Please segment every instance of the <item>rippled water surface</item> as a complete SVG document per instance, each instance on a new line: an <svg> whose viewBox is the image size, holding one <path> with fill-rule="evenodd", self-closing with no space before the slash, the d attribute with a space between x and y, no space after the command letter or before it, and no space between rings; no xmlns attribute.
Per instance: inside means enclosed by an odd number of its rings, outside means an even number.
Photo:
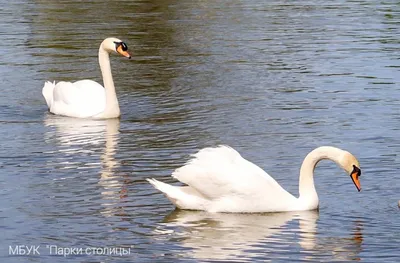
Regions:
<svg viewBox="0 0 400 263"><path fill-rule="evenodd" d="M398 1L174 1L95 1L1 0L0 21L0 128L1 143L0 162L0 262L264 262L329 261L400 262L400 211L396 204L400 198L400 127L400 6ZM299 167L306 154L319 145L333 145L349 150L359 158L362 170L362 191L358 193L348 176L331 162L322 162L315 171L321 210L301 213L247 214L212 214L201 212L176 211L166 198L144 180L150 176L172 184L171 172L188 160L189 155L204 147L227 143L272 175L285 188L297 196ZM98 45L107 36L115 36L125 40L133 54L132 61L114 55L111 62L122 113L121 120L95 121L58 117L48 113L41 91L45 81L73 81L86 78L102 82L97 59ZM61 248L130 248L130 255L62 255L50 253L49 246ZM10 248L21 246L39 246L40 255L11 255Z"/></svg>

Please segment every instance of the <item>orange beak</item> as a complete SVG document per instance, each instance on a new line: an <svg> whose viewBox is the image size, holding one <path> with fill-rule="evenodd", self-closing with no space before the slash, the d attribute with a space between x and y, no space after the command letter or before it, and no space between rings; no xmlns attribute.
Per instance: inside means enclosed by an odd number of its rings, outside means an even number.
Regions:
<svg viewBox="0 0 400 263"><path fill-rule="evenodd" d="M352 180L358 191L361 191L361 186L360 182L359 177L361 174L361 170L357 167L353 165L353 171L352 171L350 176Z"/></svg>
<svg viewBox="0 0 400 263"><path fill-rule="evenodd" d="M131 56L128 52L123 50L122 47L122 45L119 45L117 48L117 52L123 56L129 58L130 60Z"/></svg>

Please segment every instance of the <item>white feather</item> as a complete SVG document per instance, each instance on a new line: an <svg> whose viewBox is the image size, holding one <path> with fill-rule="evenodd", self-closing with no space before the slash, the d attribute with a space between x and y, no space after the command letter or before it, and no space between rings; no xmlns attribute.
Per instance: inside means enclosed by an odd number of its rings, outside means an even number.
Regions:
<svg viewBox="0 0 400 263"><path fill-rule="evenodd" d="M186 163L183 167L179 168L173 172L172 176L181 182L186 184L194 191L199 193L196 197L196 203L201 203L201 206L194 204L188 204L187 196L171 195L176 193L183 187L178 187L169 185L169 190L165 187L155 187L171 199L178 199L172 202L180 208L198 210L206 210L212 212L249 212L269 210L276 211L283 209L274 197L291 204L297 199L286 191L270 176L259 167L243 158L238 152L227 146L221 146L213 148L206 148L193 155L193 158ZM185 197L185 207L177 205ZM265 196L272 196L267 200Z"/></svg>
<svg viewBox="0 0 400 263"><path fill-rule="evenodd" d="M81 118L86 118L94 116L104 111L106 103L105 91L103 86L92 80L83 80L72 83L70 82L58 82L55 86L51 87L51 82L46 82L42 92L49 107L49 111L53 113L53 114Z"/></svg>

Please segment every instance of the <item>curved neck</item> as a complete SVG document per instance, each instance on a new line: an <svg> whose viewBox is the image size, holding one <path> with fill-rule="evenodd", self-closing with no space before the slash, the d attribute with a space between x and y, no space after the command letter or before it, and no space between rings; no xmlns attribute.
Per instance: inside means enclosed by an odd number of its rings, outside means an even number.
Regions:
<svg viewBox="0 0 400 263"><path fill-rule="evenodd" d="M300 170L299 187L299 200L301 200L303 204L308 204L309 206L313 206L318 207L318 196L315 188L314 181L314 170L318 162L323 159L328 159L333 161L339 164L340 156L342 155L343 151L337 148L328 146L323 146L315 149L308 154L305 158L303 162Z"/></svg>
<svg viewBox="0 0 400 263"><path fill-rule="evenodd" d="M116 117L120 117L120 112L119 105L112 76L109 57L109 53L104 49L102 44L99 49L99 55L98 53L100 67L102 74L106 97L106 106L104 111L101 115L101 117L109 118Z"/></svg>

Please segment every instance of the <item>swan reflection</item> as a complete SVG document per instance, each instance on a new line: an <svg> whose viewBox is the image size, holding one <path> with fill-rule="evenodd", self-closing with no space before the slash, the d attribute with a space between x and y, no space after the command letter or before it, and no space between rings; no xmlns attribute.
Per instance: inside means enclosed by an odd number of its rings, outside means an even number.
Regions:
<svg viewBox="0 0 400 263"><path fill-rule="evenodd" d="M296 258L308 261L320 261L322 258L347 261L360 259L361 246L363 241L362 226L358 221L354 222L353 230L346 236L325 237L323 230L318 232L317 223L319 216L319 211L310 211L279 213L250 214L213 213L179 210L175 210L165 218L155 231L157 237L178 240L185 256L201 260L229 260L252 261L260 255L264 258L274 258L278 257L289 260L293 253L298 253Z"/></svg>
<svg viewBox="0 0 400 263"><path fill-rule="evenodd" d="M182 210L175 210L164 219L163 223L156 231L160 233L176 233L177 231L182 230L180 234L176 234L180 237L183 247L192 248L189 253L191 257L198 259L224 259L241 258L248 254L248 252L261 244L259 243L271 242L276 243L278 240L275 235L284 232L286 224L293 220L299 220L299 239L298 243L305 249L311 249L315 247L316 222L319 216L317 211L292 212L284 213L250 214L216 213L186 211ZM262 249L264 254L270 252L271 248L266 247Z"/></svg>
<svg viewBox="0 0 400 263"><path fill-rule="evenodd" d="M57 146L57 151L69 153L94 153L99 151L103 145L99 145L104 143L108 137L117 137L120 123L119 119L97 120L72 118L48 114L44 120L45 127L56 128L46 132L45 139L48 143L56 142Z"/></svg>
<svg viewBox="0 0 400 263"><path fill-rule="evenodd" d="M119 138L120 119L95 120L87 119L81 119L48 115L45 120L45 126L56 129L50 130L46 136L46 141L50 143L55 141L57 145L55 153L58 153L56 159L58 163L56 165L58 169L66 169L81 170L85 168L94 169L100 168L100 177L97 185L101 186L102 206L104 207L103 214L108 215L114 214L111 204L120 199L124 186L122 180L114 174L114 170L119 166L119 162L114 158Z"/></svg>
<svg viewBox="0 0 400 263"><path fill-rule="evenodd" d="M353 228L351 232L348 236L331 237L325 238L320 238L314 254L320 254L330 252L331 256L336 260L343 261L357 261L361 260L360 254L362 250L363 236L363 221L355 220Z"/></svg>

